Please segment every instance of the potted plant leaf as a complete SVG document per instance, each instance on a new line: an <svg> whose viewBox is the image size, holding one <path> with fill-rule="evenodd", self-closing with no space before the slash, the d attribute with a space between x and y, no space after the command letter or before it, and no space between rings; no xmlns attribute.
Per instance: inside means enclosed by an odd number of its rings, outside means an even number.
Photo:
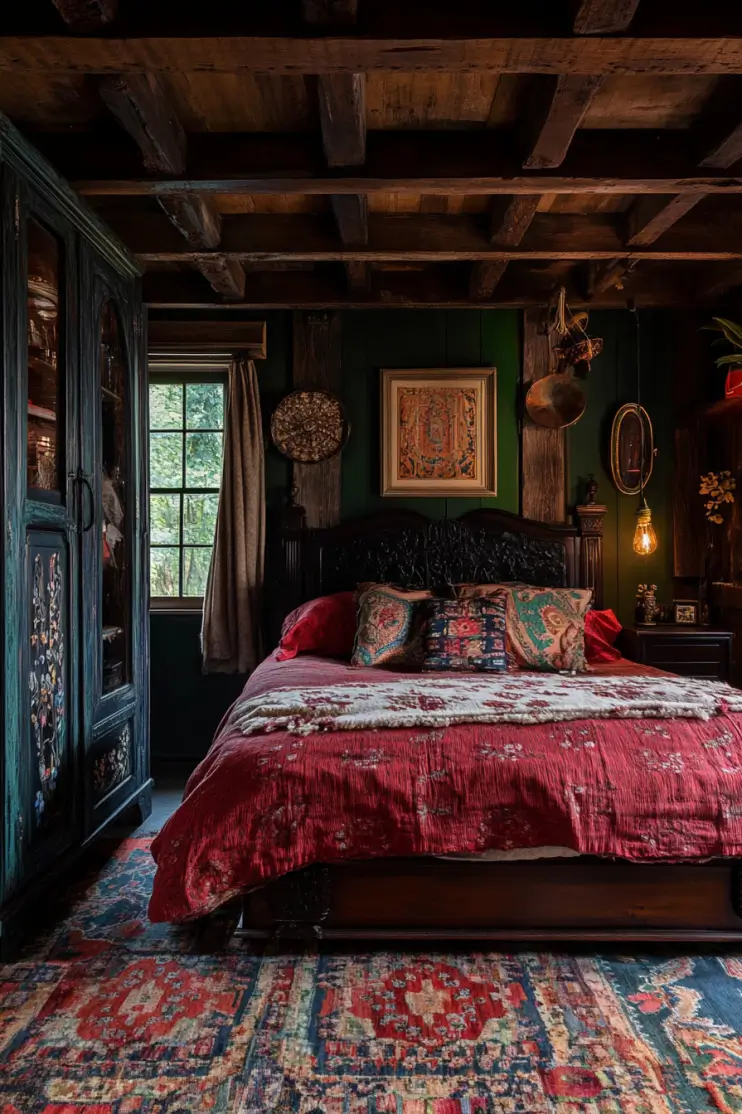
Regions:
<svg viewBox="0 0 742 1114"><path fill-rule="evenodd" d="M725 318L713 317L714 324L707 327L708 329L722 333L715 343L727 341L736 351L719 357L715 360L717 367L729 367L725 384L725 398L742 397L742 326Z"/></svg>

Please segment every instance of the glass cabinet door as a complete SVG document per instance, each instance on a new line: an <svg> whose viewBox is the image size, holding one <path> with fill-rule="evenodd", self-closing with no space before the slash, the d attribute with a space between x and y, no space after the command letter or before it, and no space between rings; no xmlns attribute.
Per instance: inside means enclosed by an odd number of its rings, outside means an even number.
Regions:
<svg viewBox="0 0 742 1114"><path fill-rule="evenodd" d="M64 384L63 351L61 331L64 313L61 303L60 281L63 268L62 240L32 216L27 222L27 342L28 378L26 456L27 486L30 498L60 498L65 486Z"/></svg>
<svg viewBox="0 0 742 1114"><path fill-rule="evenodd" d="M103 696L131 682L132 563L130 519L131 514L130 469L131 434L128 367L120 322L113 300L104 302L100 326L99 378L100 436L100 514L95 520L101 524L100 561L102 621L100 646Z"/></svg>

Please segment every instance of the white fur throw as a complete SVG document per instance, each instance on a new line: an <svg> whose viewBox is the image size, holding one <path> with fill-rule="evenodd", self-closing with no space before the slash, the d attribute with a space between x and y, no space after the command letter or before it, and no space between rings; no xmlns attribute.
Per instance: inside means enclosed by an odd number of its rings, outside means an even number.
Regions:
<svg viewBox="0 0 742 1114"><path fill-rule="evenodd" d="M742 692L720 682L665 676L572 676L525 672L489 677L479 675L427 677L353 682L325 686L280 689L236 703L230 721L246 735L282 730L304 735L321 731L361 730L378 728L439 727L464 723L512 723L531 724L590 718L694 718L704 720L724 712L742 713Z"/></svg>

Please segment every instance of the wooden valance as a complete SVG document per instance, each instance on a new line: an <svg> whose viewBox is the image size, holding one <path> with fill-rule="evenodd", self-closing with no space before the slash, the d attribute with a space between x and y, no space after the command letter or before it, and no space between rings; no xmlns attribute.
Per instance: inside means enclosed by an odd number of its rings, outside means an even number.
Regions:
<svg viewBox="0 0 742 1114"><path fill-rule="evenodd" d="M240 351L257 360L266 358L266 321L222 321L218 320L198 321L150 320L148 334L148 351L154 354L173 353L229 353Z"/></svg>

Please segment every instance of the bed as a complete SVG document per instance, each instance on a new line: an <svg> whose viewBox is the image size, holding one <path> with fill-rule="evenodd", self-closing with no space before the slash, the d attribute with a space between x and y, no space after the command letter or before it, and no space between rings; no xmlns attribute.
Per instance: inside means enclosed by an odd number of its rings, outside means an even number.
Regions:
<svg viewBox="0 0 742 1114"><path fill-rule="evenodd" d="M303 734L280 721L245 735L245 708L264 709L290 692L321 696L350 684L374 699L391 684L382 670L350 670L348 663L307 656L279 663L273 653L251 677L240 700L226 716L209 753L189 782L183 802L152 845L158 865L150 913L154 920L181 921L208 914L228 901L242 900L241 933L248 937L535 939L742 941L742 709L723 704L708 718L599 714L562 720L398 725ZM274 536L276 546L269 555L268 619L274 633L284 615L303 601L372 580L435 587L458 582L519 580L554 587L590 587L598 605L602 594L602 507L590 503L578 509L576 526L547 526L498 511L478 510L453 521L433 522L402 510L323 530L307 530L296 507ZM623 660L597 669L585 683L631 697L634 678L654 673L658 689L676 682ZM396 676L393 681L411 692L424 681ZM565 687L582 681L553 677L549 684Z"/></svg>

